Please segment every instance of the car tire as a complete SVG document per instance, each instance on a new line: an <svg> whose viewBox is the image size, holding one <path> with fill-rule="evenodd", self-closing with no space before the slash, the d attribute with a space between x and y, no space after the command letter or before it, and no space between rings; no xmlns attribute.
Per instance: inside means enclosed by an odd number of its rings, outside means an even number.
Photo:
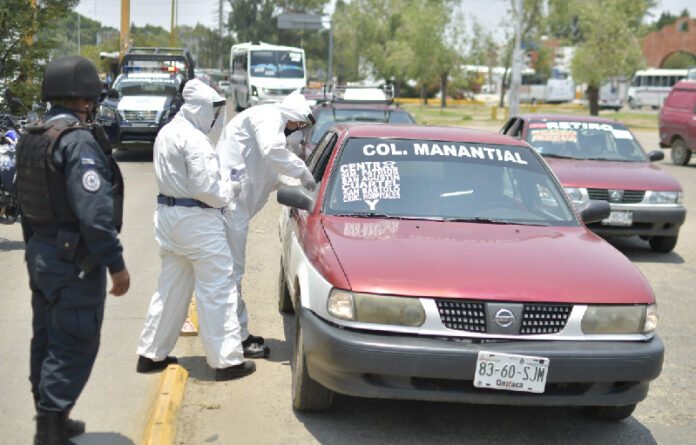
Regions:
<svg viewBox="0 0 696 445"><path fill-rule="evenodd" d="M597 406L585 407L586 414L595 419L609 421L616 421L626 419L632 414L636 407L636 404L629 404L631 405L617 406Z"/></svg>
<svg viewBox="0 0 696 445"><path fill-rule="evenodd" d="M638 107L634 99L632 97L628 99L628 104L631 109L635 109L638 108Z"/></svg>
<svg viewBox="0 0 696 445"><path fill-rule="evenodd" d="M299 314L296 315L295 332L295 339L293 352L292 369L292 395L293 407L297 410L303 412L317 412L326 410L331 406L334 393L310 378L307 370L303 345L303 334Z"/></svg>
<svg viewBox="0 0 696 445"><path fill-rule="evenodd" d="M686 165L689 161L691 156L691 152L686 146L683 140L678 138L672 142L671 147L671 156L672 162L676 165Z"/></svg>
<svg viewBox="0 0 696 445"><path fill-rule="evenodd" d="M285 272L281 261L278 286L279 298L278 303L280 313L293 313L293 305L285 277Z"/></svg>
<svg viewBox="0 0 696 445"><path fill-rule="evenodd" d="M676 236L671 237L669 236L657 236L649 239L649 243L652 250L656 252L663 253L667 253L673 250L677 243L678 237Z"/></svg>

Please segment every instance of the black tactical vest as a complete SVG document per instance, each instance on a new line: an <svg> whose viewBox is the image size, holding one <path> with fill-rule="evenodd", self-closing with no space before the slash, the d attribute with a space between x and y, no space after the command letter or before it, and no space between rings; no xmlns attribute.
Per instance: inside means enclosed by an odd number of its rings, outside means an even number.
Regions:
<svg viewBox="0 0 696 445"><path fill-rule="evenodd" d="M53 162L54 151L62 135L67 132L79 129L85 129L91 132L109 161L109 165L112 173L112 193L114 205L114 224L119 233L122 225L124 188L123 179L119 168L112 155L112 149L101 127L94 123L85 123L64 119L56 119L47 123L41 122L26 127L17 145L15 157L16 165L16 186L22 217L32 225L69 226L78 224L78 220L67 201L64 172L57 169Z"/></svg>

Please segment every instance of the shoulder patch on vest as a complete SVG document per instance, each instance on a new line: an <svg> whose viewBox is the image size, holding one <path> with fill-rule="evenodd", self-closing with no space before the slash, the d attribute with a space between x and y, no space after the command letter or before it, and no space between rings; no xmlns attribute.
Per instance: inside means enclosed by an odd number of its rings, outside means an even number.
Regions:
<svg viewBox="0 0 696 445"><path fill-rule="evenodd" d="M99 190L101 183L99 176L95 170L91 169L85 171L82 176L82 185L85 190L89 192L95 192Z"/></svg>

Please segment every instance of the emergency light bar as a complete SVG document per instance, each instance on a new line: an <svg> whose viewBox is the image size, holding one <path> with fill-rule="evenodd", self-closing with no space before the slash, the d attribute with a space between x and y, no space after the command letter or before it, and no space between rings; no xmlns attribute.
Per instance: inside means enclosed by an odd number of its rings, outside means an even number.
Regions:
<svg viewBox="0 0 696 445"><path fill-rule="evenodd" d="M149 67L133 66L124 66L123 69L124 72L140 71L147 72L161 71L166 72L177 72L178 68L173 66L163 67L158 68L160 69L155 68L155 69Z"/></svg>

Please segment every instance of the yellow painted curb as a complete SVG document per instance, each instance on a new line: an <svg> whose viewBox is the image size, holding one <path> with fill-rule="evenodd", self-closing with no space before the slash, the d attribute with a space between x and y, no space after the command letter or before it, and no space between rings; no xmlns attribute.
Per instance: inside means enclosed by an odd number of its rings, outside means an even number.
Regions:
<svg viewBox="0 0 696 445"><path fill-rule="evenodd" d="M188 374L185 368L177 364L171 364L163 372L160 378L155 402L152 407L141 445L169 445L174 444L179 410L183 397Z"/></svg>

